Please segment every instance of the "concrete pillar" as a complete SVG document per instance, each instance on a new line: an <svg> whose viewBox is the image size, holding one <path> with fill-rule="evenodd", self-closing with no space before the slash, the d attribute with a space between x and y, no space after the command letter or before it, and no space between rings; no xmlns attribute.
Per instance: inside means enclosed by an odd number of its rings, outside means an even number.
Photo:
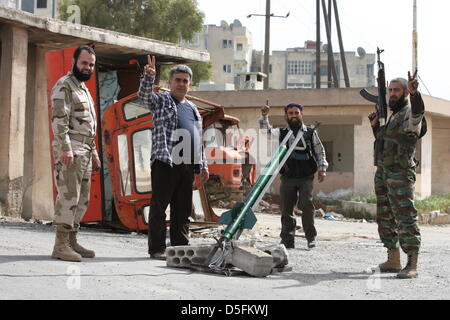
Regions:
<svg viewBox="0 0 450 320"><path fill-rule="evenodd" d="M42 48L30 45L29 49L28 60L27 97L25 154L27 155L24 162L24 196L22 217L26 219L31 218L45 220L53 220L54 210L52 180L49 116L48 111L46 61L45 57L46 51Z"/></svg>
<svg viewBox="0 0 450 320"><path fill-rule="evenodd" d="M5 209L4 214L10 216L20 217L22 208L23 186L23 169L25 126L26 88L27 64L28 42L28 35L27 30L17 27L4 24L1 27L2 55L0 71L0 126L0 200L3 204Z"/></svg>
<svg viewBox="0 0 450 320"><path fill-rule="evenodd" d="M433 150L432 146L433 136L432 131L433 125L431 116L426 116L427 124L428 129L426 135L419 140L420 148L420 174L417 174L417 182L415 188L415 192L418 198L421 199L425 198L431 195L432 185L431 187L432 177L432 158Z"/></svg>
<svg viewBox="0 0 450 320"><path fill-rule="evenodd" d="M354 186L355 194L365 196L372 194L374 194L374 178L375 168L373 160L373 146L374 138L369 121L367 117L362 116L362 125L354 125Z"/></svg>

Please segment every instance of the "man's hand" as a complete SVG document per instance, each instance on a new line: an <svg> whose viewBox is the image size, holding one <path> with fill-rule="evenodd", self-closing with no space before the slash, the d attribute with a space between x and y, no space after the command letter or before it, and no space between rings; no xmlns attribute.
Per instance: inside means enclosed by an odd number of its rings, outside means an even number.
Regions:
<svg viewBox="0 0 450 320"><path fill-rule="evenodd" d="M409 71L408 72L408 88L410 92L411 95L415 95L417 91L419 84L417 78L417 69L412 77Z"/></svg>
<svg viewBox="0 0 450 320"><path fill-rule="evenodd" d="M144 72L148 74L148 75L155 76L156 74L156 65L155 56L153 56L147 55L148 64L144 66Z"/></svg>
<svg viewBox="0 0 450 320"><path fill-rule="evenodd" d="M93 155L92 158L92 170L95 171L99 170L101 167L101 162L98 156L99 155Z"/></svg>
<svg viewBox="0 0 450 320"><path fill-rule="evenodd" d="M61 161L65 166L70 167L73 165L74 161L74 155L72 151L63 151L61 157Z"/></svg>
<svg viewBox="0 0 450 320"><path fill-rule="evenodd" d="M326 176L326 172L324 171L319 171L318 174L318 179L319 183L323 182Z"/></svg>
<svg viewBox="0 0 450 320"><path fill-rule="evenodd" d="M377 112L373 112L369 114L368 117L370 121L372 127L374 127L378 125L379 124L379 120Z"/></svg>
<svg viewBox="0 0 450 320"><path fill-rule="evenodd" d="M204 169L202 169L200 173L200 182L203 186L206 183L209 178L209 174L208 170Z"/></svg>
<svg viewBox="0 0 450 320"><path fill-rule="evenodd" d="M264 105L266 106L261 107L261 112L262 116L267 116L270 110L270 107L268 105Z"/></svg>

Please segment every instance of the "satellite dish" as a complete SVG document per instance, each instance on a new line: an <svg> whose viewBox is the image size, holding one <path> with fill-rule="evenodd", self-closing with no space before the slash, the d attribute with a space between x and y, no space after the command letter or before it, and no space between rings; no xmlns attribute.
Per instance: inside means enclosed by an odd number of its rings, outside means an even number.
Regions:
<svg viewBox="0 0 450 320"><path fill-rule="evenodd" d="M357 52L359 56L359 58L364 58L366 54L366 52L364 48L360 47L358 47L357 50Z"/></svg>

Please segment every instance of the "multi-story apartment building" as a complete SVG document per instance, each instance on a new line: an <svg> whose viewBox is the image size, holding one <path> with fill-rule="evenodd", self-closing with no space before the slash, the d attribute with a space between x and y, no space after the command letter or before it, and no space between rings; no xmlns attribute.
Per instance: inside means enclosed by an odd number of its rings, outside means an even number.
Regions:
<svg viewBox="0 0 450 320"><path fill-rule="evenodd" d="M5 7L13 8L27 12L32 13L39 16L51 17L55 18L58 16L57 11L57 0L0 0L0 5L7 6Z"/></svg>
<svg viewBox="0 0 450 320"><path fill-rule="evenodd" d="M247 28L243 26L239 20L234 20L234 23L229 24L223 20L219 26L213 25L205 25L202 32L197 33L191 41L181 41L181 45L198 50L206 50L210 53L210 57L212 64L212 76L211 81L222 87L226 84L234 89L230 84L239 85L240 80L238 75L241 73L249 72L252 59L252 34ZM210 84L208 89L212 89L215 86Z"/></svg>
<svg viewBox="0 0 450 320"><path fill-rule="evenodd" d="M273 89L308 88L312 88L316 87L316 41L306 41L305 47L289 48L284 51L273 51L270 57L269 78L269 87ZM366 54L363 48L358 48L358 55L354 52L345 51L345 55L350 83L350 87L370 87L375 86L374 68L375 60L375 54ZM321 65L320 69L321 87L325 88L328 87L328 56L326 46L321 44ZM337 76L340 88L345 86L340 53L333 53L336 69ZM261 66L253 64L254 71ZM257 52L254 57L260 56Z"/></svg>

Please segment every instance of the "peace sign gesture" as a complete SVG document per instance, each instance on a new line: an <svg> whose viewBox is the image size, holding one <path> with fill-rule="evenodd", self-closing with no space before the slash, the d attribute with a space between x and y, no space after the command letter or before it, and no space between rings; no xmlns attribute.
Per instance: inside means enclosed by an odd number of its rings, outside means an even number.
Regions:
<svg viewBox="0 0 450 320"><path fill-rule="evenodd" d="M148 64L144 66L144 72L152 76L156 75L156 65L155 56L153 56L147 55L147 58Z"/></svg>
<svg viewBox="0 0 450 320"><path fill-rule="evenodd" d="M409 71L408 72L408 88L411 94L414 95L416 94L419 84L417 78L417 69L412 77Z"/></svg>

